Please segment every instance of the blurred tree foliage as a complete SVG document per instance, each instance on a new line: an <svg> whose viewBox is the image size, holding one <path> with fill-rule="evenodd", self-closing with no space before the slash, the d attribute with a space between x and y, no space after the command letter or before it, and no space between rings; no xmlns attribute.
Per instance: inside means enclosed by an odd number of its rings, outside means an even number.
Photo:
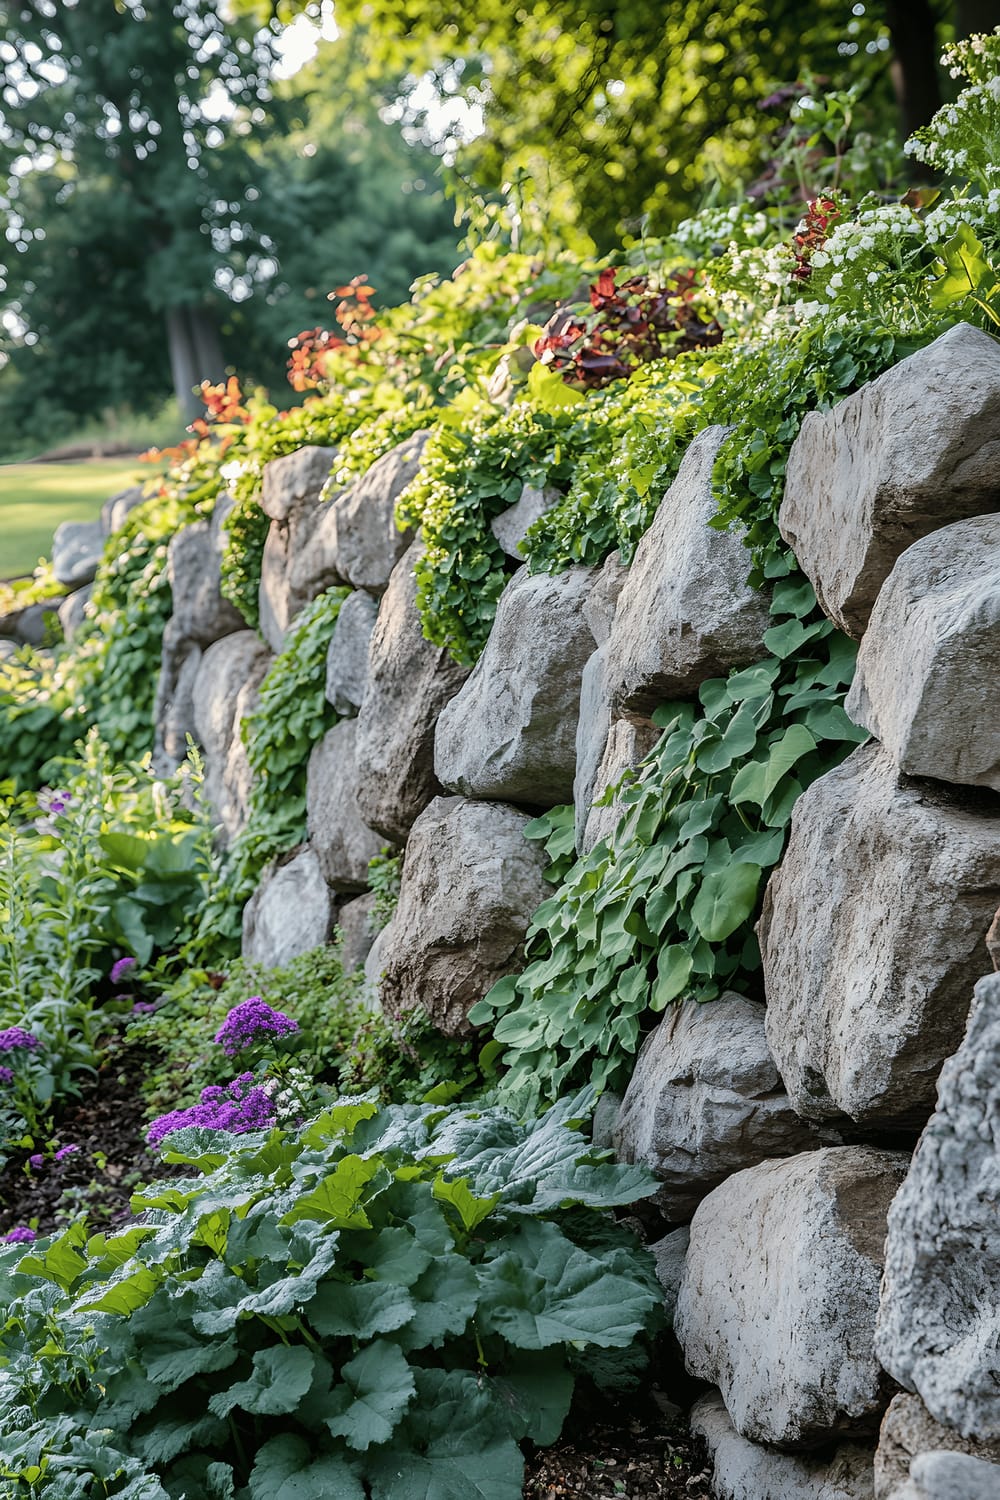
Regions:
<svg viewBox="0 0 1000 1500"><path fill-rule="evenodd" d="M217 0L124 1L21 0L4 20L0 106L0 193L6 214L7 243L0 255L0 349L8 358L0 374L0 449L18 445L28 433L50 442L61 427L126 402L137 410L159 405L172 386L183 402L202 378L216 378L233 362L253 380L282 381L286 340L304 325L328 319L324 293L360 271L377 279L380 293L398 301L415 275L454 267L457 234L428 150L408 147L399 126L380 119L372 88L352 93L344 43L325 44L322 58L286 82L275 77L282 26L237 17Z"/></svg>
<svg viewBox="0 0 1000 1500"><path fill-rule="evenodd" d="M660 232L721 187L728 190L754 174L769 123L756 106L775 86L811 74L836 86L865 82L873 129L908 132L928 119L941 102L937 55L948 36L1000 23L1000 0L810 0L594 0L336 0L337 24L358 30L358 49L370 71L432 76L440 94L460 96L484 109L486 130L473 141L453 146L461 196L489 217L489 191L506 198L513 221L536 231L540 223L606 248L643 217ZM245 13L282 16L317 8L314 0L236 0Z"/></svg>

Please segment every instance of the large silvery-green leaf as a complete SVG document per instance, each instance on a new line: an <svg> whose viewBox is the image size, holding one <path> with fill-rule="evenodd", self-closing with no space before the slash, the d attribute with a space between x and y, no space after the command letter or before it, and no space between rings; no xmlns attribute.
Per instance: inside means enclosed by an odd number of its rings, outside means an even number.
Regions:
<svg viewBox="0 0 1000 1500"><path fill-rule="evenodd" d="M488 1380L482 1388L474 1376L463 1371L416 1370L417 1397L390 1449L369 1453L366 1470L371 1486L372 1500L522 1500L523 1459L500 1414Z"/></svg>
<svg viewBox="0 0 1000 1500"><path fill-rule="evenodd" d="M436 1258L410 1289L414 1307L413 1318L396 1334L395 1341L402 1349L410 1350L439 1345L447 1335L459 1335L464 1331L476 1309L479 1289L475 1270L464 1255L449 1253Z"/></svg>
<svg viewBox="0 0 1000 1500"><path fill-rule="evenodd" d="M305 1312L314 1329L323 1337L349 1336L364 1339L399 1329L413 1317L415 1308L414 1300L406 1288L389 1282L372 1282L346 1283L332 1280L322 1284Z"/></svg>
<svg viewBox="0 0 1000 1500"><path fill-rule="evenodd" d="M365 1500L365 1492L360 1481L346 1460L336 1456L313 1458L308 1444L296 1436L284 1435L272 1439L259 1450L250 1478L249 1491L252 1500Z"/></svg>
<svg viewBox="0 0 1000 1500"><path fill-rule="evenodd" d="M483 1331L499 1333L517 1348L540 1350L558 1343L595 1343L615 1347L627 1346L643 1329L656 1300L648 1286L607 1270L603 1260L573 1245L553 1223L528 1219L505 1242L511 1248L488 1254L479 1272L481 1290L480 1321Z"/></svg>
<svg viewBox="0 0 1000 1500"><path fill-rule="evenodd" d="M692 919L699 933L709 942L722 942L730 935L752 914L763 869L759 865L748 863L728 864L706 875L692 905Z"/></svg>
<svg viewBox="0 0 1000 1500"><path fill-rule="evenodd" d="M312 1383L315 1369L314 1356L307 1347L282 1345L257 1351L253 1359L253 1372L250 1377L211 1397L208 1404L211 1411L222 1418L237 1406L250 1413L265 1415L279 1415L293 1412Z"/></svg>
<svg viewBox="0 0 1000 1500"><path fill-rule="evenodd" d="M331 1414L326 1423L331 1435L344 1437L350 1447L363 1451L373 1444L382 1444L388 1441L415 1393L414 1375L399 1348L385 1340L375 1340L341 1369L343 1383L333 1391L330 1403Z"/></svg>

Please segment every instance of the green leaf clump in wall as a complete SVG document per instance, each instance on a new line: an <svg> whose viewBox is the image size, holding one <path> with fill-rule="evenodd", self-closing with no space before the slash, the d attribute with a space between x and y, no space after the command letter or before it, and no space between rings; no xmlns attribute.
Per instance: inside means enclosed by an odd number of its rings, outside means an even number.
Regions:
<svg viewBox="0 0 1000 1500"><path fill-rule="evenodd" d="M856 647L819 612L811 585L796 571L791 557L774 555L766 567L773 586L772 624L763 641L770 654L750 668L702 683L697 703L670 703L656 712L665 733L622 796L626 809L614 835L575 863L554 895L539 908L528 933L526 969L500 981L469 1014L474 1024L492 1024L496 1061L504 1066L498 1097L518 1109L536 1110L583 1080L602 1088L622 1085L646 1031L668 1003L713 1000L727 987L754 994L760 960L753 924L766 874L781 859L793 805L804 789L867 736L848 720L841 703L854 666Z"/></svg>
<svg viewBox="0 0 1000 1500"><path fill-rule="evenodd" d="M661 1317L662 1294L650 1254L605 1212L644 1197L654 1185L646 1170L596 1160L575 1127L593 1100L576 1096L525 1126L498 1109L447 1112L431 1105L379 1108L369 1099L342 1100L299 1131L275 1129L238 1136L192 1128L168 1136L164 1158L188 1173L140 1191L132 1204L143 1220L114 1235L87 1236L82 1223L24 1253L16 1244L0 1252L0 1403L8 1416L0 1441L0 1471L46 1500L99 1492L146 1497L232 1496L410 1500L429 1495L521 1500L522 1440L548 1445L558 1437L579 1376L627 1387L639 1377Z"/></svg>

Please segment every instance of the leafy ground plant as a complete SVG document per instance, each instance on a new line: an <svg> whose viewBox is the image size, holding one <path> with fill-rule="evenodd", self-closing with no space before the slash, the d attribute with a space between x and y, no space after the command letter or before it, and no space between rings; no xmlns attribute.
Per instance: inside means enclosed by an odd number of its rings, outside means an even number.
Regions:
<svg viewBox="0 0 1000 1500"><path fill-rule="evenodd" d="M241 1135L192 1128L169 1136L166 1158L192 1174L140 1192L132 1204L144 1220L116 1235L87 1237L83 1224L29 1250L13 1244L0 1257L0 1402L8 1416L0 1442L0 1473L22 1493L60 1500L116 1495L155 1500L207 1497L241 1500L520 1500L523 1468L519 1440L551 1443L561 1430L579 1370L608 1387L637 1378L662 1297L648 1252L602 1211L640 1199L653 1185L645 1170L596 1161L575 1127L592 1100L577 1095L526 1127L497 1109L449 1112L428 1105L379 1108L369 1099L342 1100L299 1132L274 1130Z"/></svg>

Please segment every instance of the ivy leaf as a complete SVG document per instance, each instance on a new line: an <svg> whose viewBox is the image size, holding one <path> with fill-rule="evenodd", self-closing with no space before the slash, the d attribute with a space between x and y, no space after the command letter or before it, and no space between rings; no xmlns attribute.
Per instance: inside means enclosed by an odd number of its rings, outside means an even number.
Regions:
<svg viewBox="0 0 1000 1500"><path fill-rule="evenodd" d="M250 1500L365 1500L364 1488L348 1461L335 1455L314 1459L308 1444L297 1436L287 1434L272 1439L259 1448L249 1482Z"/></svg>
<svg viewBox="0 0 1000 1500"><path fill-rule="evenodd" d="M657 960L657 976L650 995L650 1008L659 1012L682 993L692 973L693 959L687 947L681 944L669 944L660 949Z"/></svg>
<svg viewBox="0 0 1000 1500"><path fill-rule="evenodd" d="M815 737L804 725L792 724L770 747L764 775L764 800L771 796L780 781L801 758L817 749Z"/></svg>
<svg viewBox="0 0 1000 1500"><path fill-rule="evenodd" d="M248 1412L263 1415L279 1415L293 1412L312 1383L314 1372L314 1356L307 1347L282 1345L260 1350L253 1356L253 1373L250 1378L212 1396L207 1405L216 1416L225 1417L236 1407Z"/></svg>
<svg viewBox="0 0 1000 1500"><path fill-rule="evenodd" d="M691 907L692 921L700 934L710 943L722 942L750 916L756 904L758 886L763 872L759 864L740 863L729 865L706 876Z"/></svg>
<svg viewBox="0 0 1000 1500"><path fill-rule="evenodd" d="M756 710L759 706L759 699L747 698L734 713L720 740L698 749L695 754L696 763L701 770L711 774L725 769L737 759L752 750L757 740Z"/></svg>
<svg viewBox="0 0 1000 1500"><path fill-rule="evenodd" d="M380 1444L388 1441L415 1393L414 1375L398 1346L383 1340L375 1340L341 1369L343 1383L333 1391L330 1403L331 1416L325 1422L332 1436L343 1436L350 1447L364 1452L373 1444Z"/></svg>

